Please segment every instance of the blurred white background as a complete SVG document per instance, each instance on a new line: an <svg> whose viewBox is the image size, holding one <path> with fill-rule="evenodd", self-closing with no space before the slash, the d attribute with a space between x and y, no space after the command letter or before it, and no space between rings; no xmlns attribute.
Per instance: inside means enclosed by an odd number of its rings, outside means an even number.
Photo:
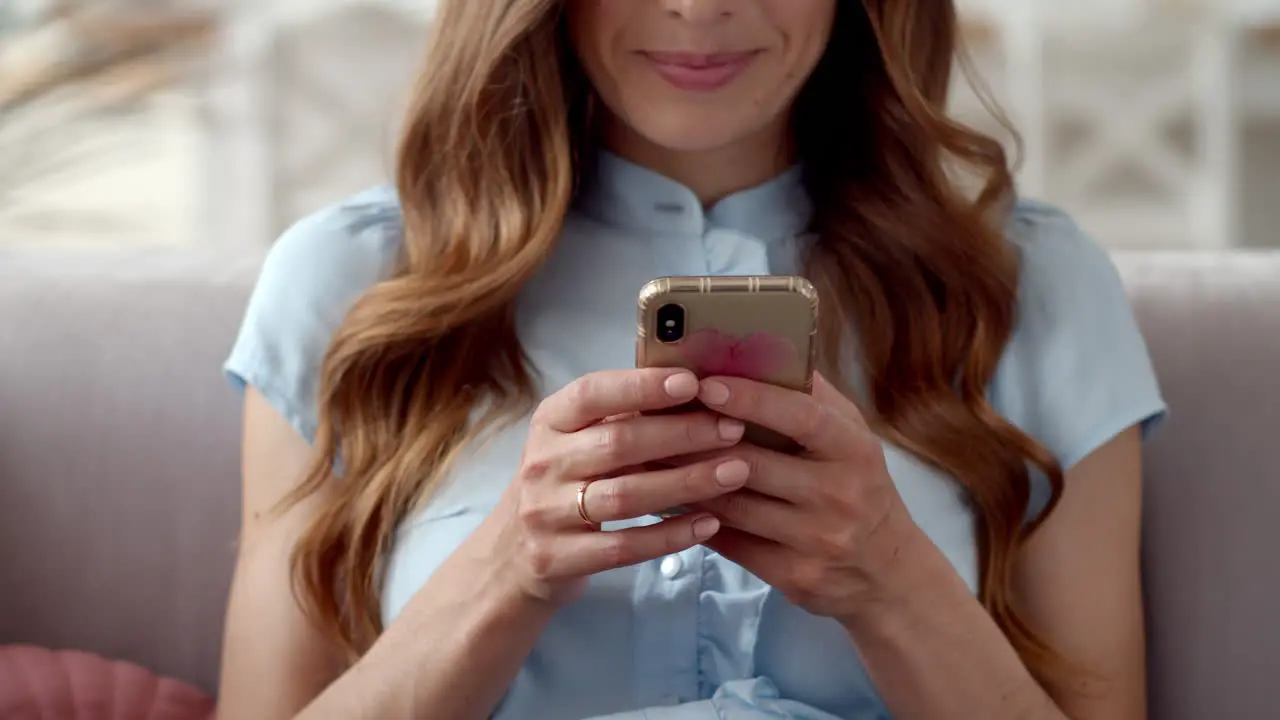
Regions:
<svg viewBox="0 0 1280 720"><path fill-rule="evenodd" d="M363 187L384 181L402 93L417 67L433 2L426 0L3 0L0 4L0 244L262 246L294 218ZM966 40L982 79L1025 136L1021 191L1066 206L1104 243L1114 248L1191 249L1280 246L1280 0L962 0ZM968 87L958 81L954 113L977 126L998 132Z"/></svg>

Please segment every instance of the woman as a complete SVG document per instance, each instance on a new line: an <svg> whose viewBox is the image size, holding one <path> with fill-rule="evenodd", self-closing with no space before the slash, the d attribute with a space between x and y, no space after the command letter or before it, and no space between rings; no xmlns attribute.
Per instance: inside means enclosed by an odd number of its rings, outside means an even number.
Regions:
<svg viewBox="0 0 1280 720"><path fill-rule="evenodd" d="M1134 718L1145 714L1139 565L1140 435L1164 410L1144 345L1108 257L1057 210L1015 201L1000 147L943 116L957 29L953 3L886 0L447 0L399 152L397 192L372 191L297 224L272 249L227 368L245 395L243 540L229 610L221 700L226 717L637 718ZM696 378L680 370L632 370L637 289L656 275L805 273L822 292L825 372L811 397L733 378ZM796 439L806 451L786 457L742 443L743 421L756 421ZM705 411L642 416L699 398ZM694 510L660 523L651 514L678 504ZM981 180L976 193L952 181L958 175Z"/></svg>

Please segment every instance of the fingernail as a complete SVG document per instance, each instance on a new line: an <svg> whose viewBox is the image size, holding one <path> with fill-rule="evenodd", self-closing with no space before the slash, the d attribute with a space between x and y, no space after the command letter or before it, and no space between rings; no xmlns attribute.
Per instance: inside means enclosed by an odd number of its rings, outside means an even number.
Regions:
<svg viewBox="0 0 1280 720"><path fill-rule="evenodd" d="M709 405L717 406L725 404L730 398L730 391L727 385L718 381L711 380L705 381L701 384L700 400Z"/></svg>
<svg viewBox="0 0 1280 720"><path fill-rule="evenodd" d="M716 518L712 516L707 516L695 520L692 526L694 537L700 541L708 539L717 533L720 528L720 521Z"/></svg>
<svg viewBox="0 0 1280 720"><path fill-rule="evenodd" d="M750 471L749 465L744 461L735 459L724 463L715 468L714 475L717 484L725 488L734 489L744 486Z"/></svg>
<svg viewBox="0 0 1280 720"><path fill-rule="evenodd" d="M664 388L671 397L679 399L690 399L697 395L699 387L697 379L692 373L681 373L668 377L664 384Z"/></svg>
<svg viewBox="0 0 1280 720"><path fill-rule="evenodd" d="M718 433L720 438L725 441L731 442L735 442L741 439L744 434L745 428L743 421L732 418L723 417L718 420Z"/></svg>

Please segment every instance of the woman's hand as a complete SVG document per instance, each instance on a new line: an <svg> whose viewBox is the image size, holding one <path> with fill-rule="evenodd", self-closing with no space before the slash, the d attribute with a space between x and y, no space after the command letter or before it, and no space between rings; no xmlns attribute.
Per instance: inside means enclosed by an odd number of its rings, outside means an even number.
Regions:
<svg viewBox="0 0 1280 720"><path fill-rule="evenodd" d="M740 378L710 378L703 380L699 398L706 406L724 415L761 425L794 439L805 449L796 457L742 444L727 454L748 461L751 476L744 490L698 504L698 508L712 512L726 527L707 545L783 592L791 602L813 613L843 621L856 615L864 604L878 596L900 550L926 537L912 522L887 471L880 443L855 405L819 376L810 395Z"/></svg>
<svg viewBox="0 0 1280 720"><path fill-rule="evenodd" d="M710 500L744 487L750 467L742 460L718 458L669 469L643 471L642 465L672 456L726 449L738 444L745 430L742 421L710 412L642 416L641 412L674 408L694 400L700 388L696 376L684 370L646 369L600 372L583 377L544 400L534 413L520 468L498 506L477 535L486 546L479 555L497 560L503 573L523 596L558 603L576 598L590 575L675 553L712 538L721 525L710 513L695 513L643 527L603 532L598 524L652 515L673 507Z"/></svg>

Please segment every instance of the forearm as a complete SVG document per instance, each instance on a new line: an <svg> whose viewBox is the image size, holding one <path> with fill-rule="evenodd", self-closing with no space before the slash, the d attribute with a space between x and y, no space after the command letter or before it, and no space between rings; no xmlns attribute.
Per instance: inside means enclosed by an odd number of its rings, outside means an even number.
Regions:
<svg viewBox="0 0 1280 720"><path fill-rule="evenodd" d="M895 717L924 718L1062 720L1066 718L1029 672L1006 638L938 549L924 537L905 549L894 564L901 569L882 599L844 621L882 698Z"/></svg>
<svg viewBox="0 0 1280 720"><path fill-rule="evenodd" d="M298 717L303 718L371 718L391 720L414 718L489 718L551 617L551 608L516 598L493 582L483 583L478 592L459 592L447 565L423 589L368 653Z"/></svg>

